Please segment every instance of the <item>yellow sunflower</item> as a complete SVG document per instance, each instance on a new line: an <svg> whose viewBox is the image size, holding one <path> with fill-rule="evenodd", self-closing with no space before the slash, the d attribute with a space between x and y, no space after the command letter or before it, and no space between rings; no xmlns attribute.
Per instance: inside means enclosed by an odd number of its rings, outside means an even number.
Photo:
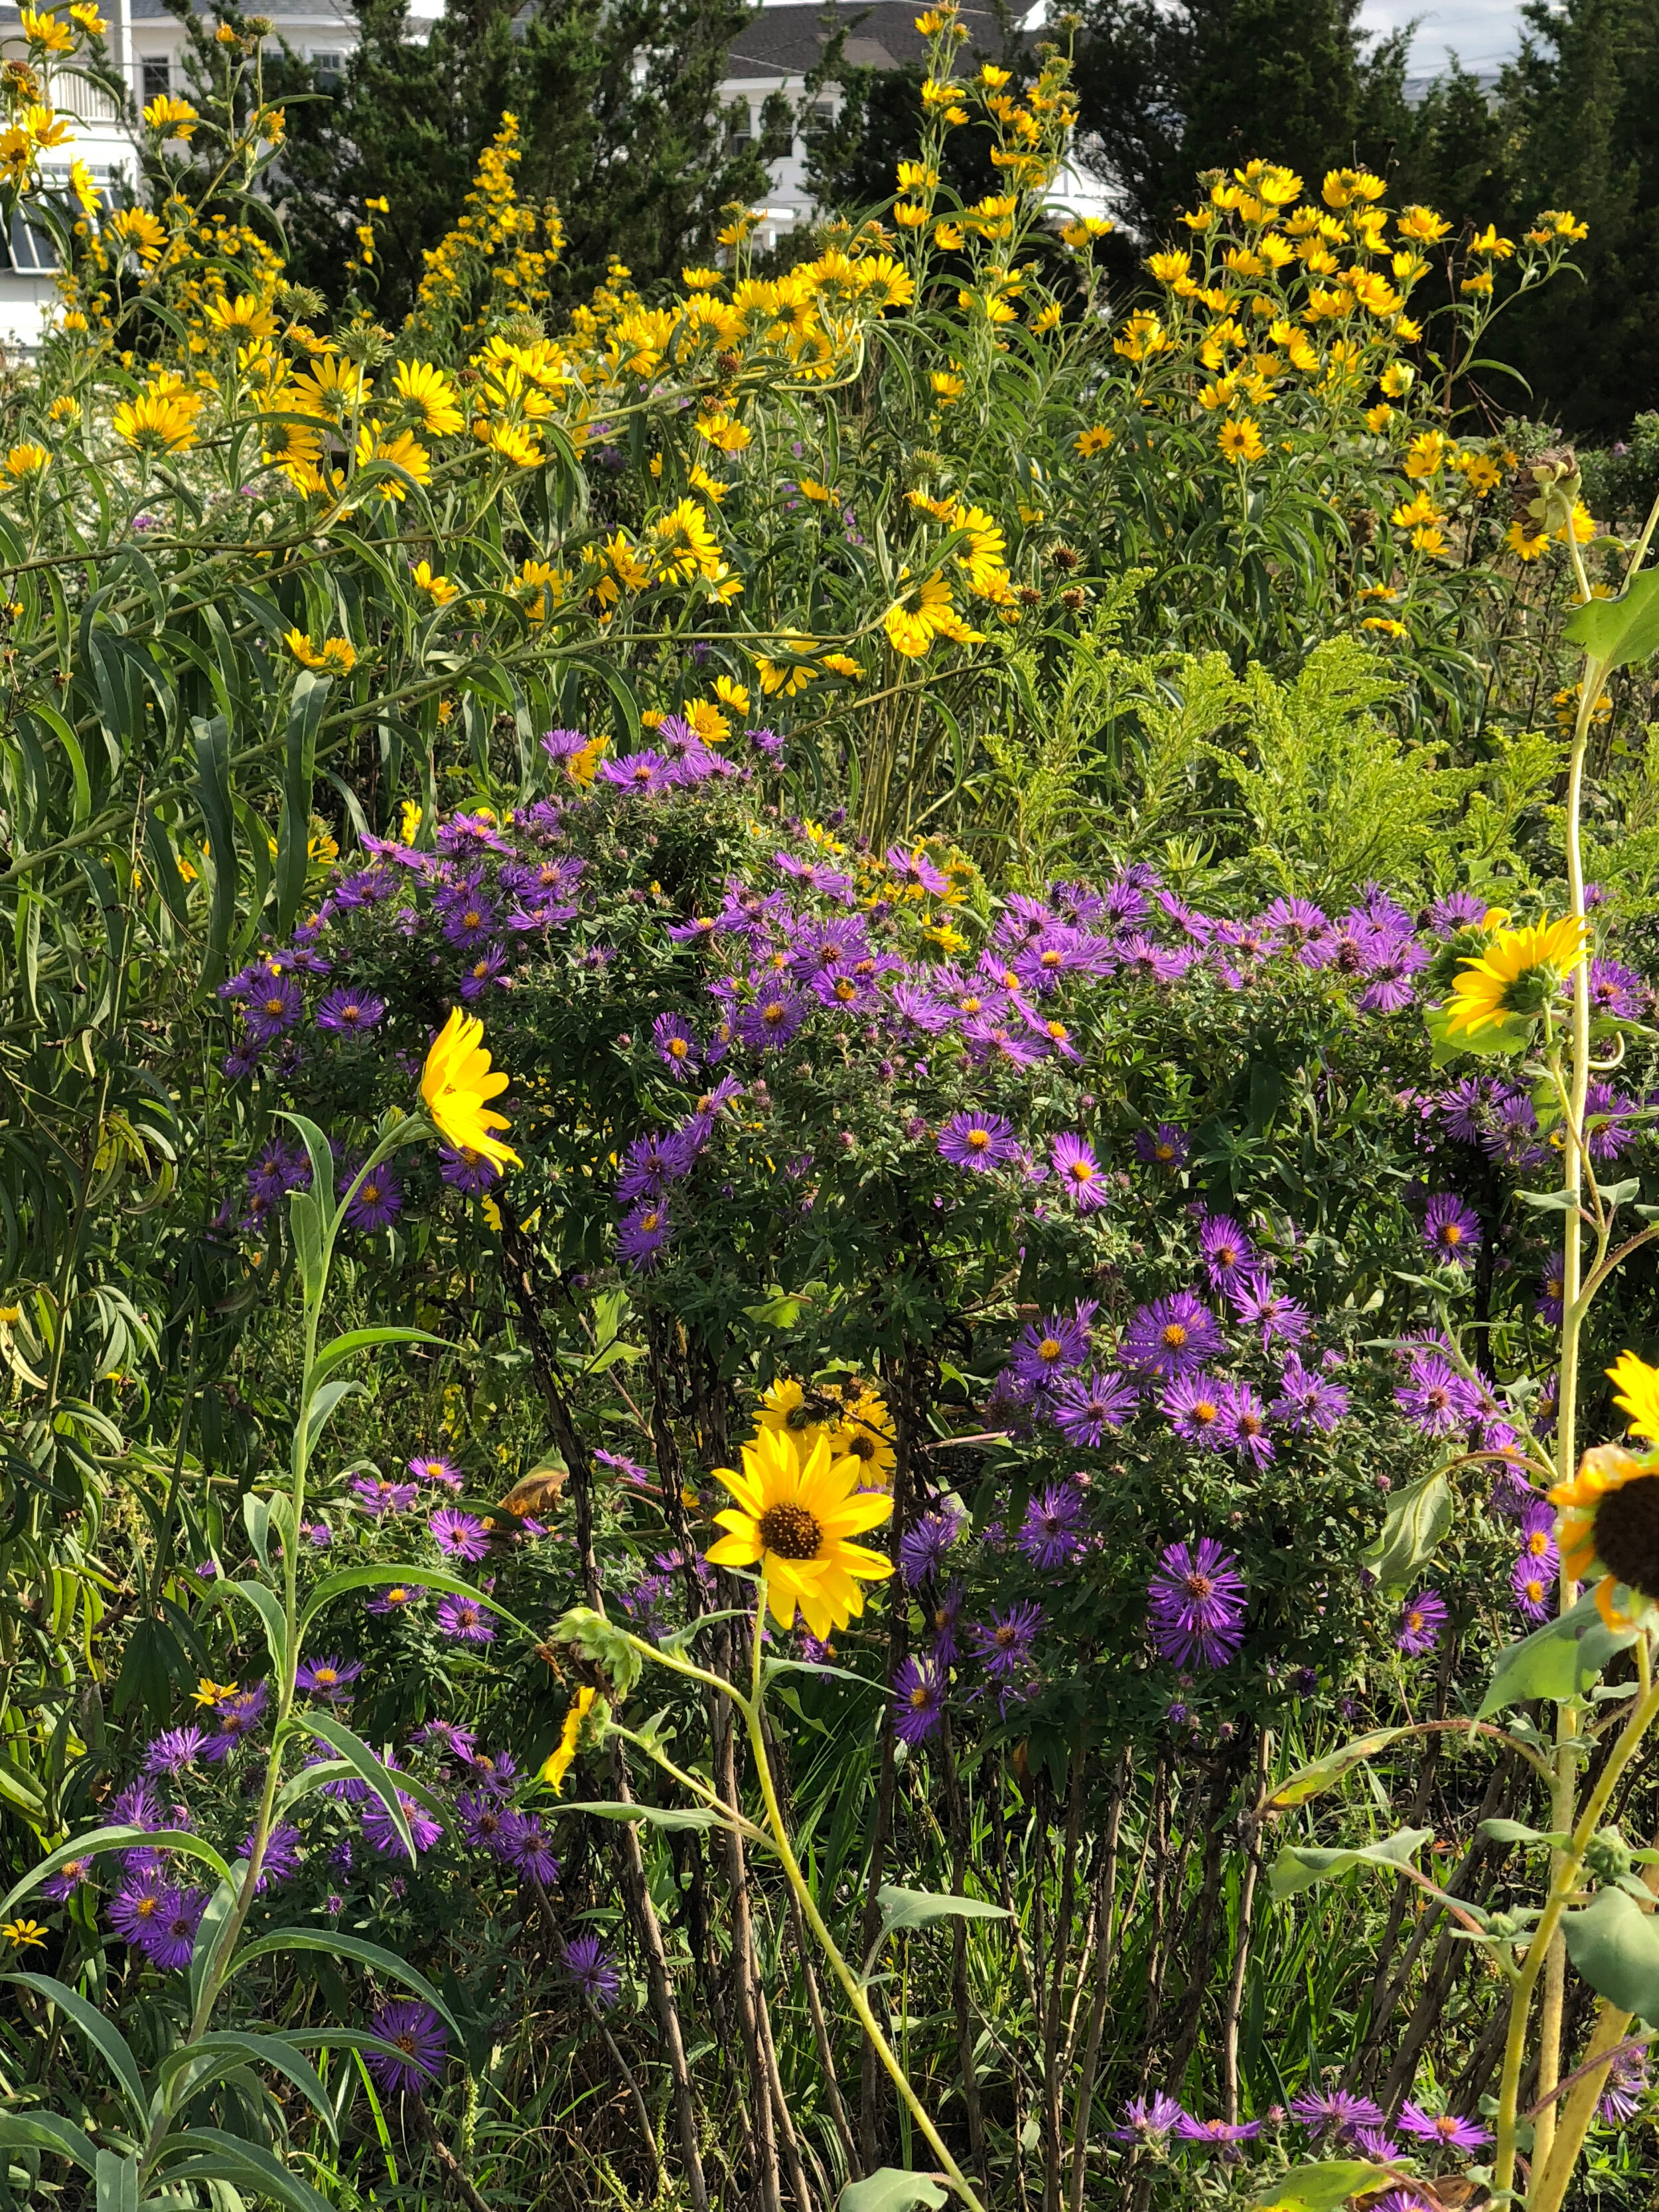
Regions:
<svg viewBox="0 0 1659 2212"><path fill-rule="evenodd" d="M421 1092L434 1125L453 1146L484 1156L499 1168L523 1166L521 1160L492 1132L509 1127L507 1117L489 1109L486 1103L507 1087L508 1078L504 1071L492 1070L481 1022L455 1008L430 1047L422 1076Z"/></svg>
<svg viewBox="0 0 1659 2212"><path fill-rule="evenodd" d="M890 1488L896 1462L896 1437L891 1414L878 1394L866 1385L847 1395L846 1410L830 1434L831 1449L836 1455L848 1454L860 1462L862 1484L867 1487Z"/></svg>
<svg viewBox="0 0 1659 2212"><path fill-rule="evenodd" d="M1585 924L1571 915L1551 923L1500 932L1478 958L1468 962L1455 981L1447 1024L1447 1034L1474 1033L1512 1018L1532 1020L1553 998L1563 977L1581 963L1585 956Z"/></svg>
<svg viewBox="0 0 1659 2212"><path fill-rule="evenodd" d="M763 1428L742 1451L743 1470L713 1470L738 1503L714 1517L729 1533L713 1544L706 1557L715 1565L761 1565L773 1618L786 1631L793 1626L798 1608L811 1632L822 1641L865 1608L860 1582L888 1577L891 1563L848 1539L882 1524L893 1512L890 1497L860 1491L864 1463L854 1456L832 1457L828 1438L820 1433L805 1451L787 1431Z"/></svg>
<svg viewBox="0 0 1659 2212"><path fill-rule="evenodd" d="M1594 1592L1598 1609L1610 1627L1629 1626L1632 1615L1659 1599L1659 1450L1641 1456L1617 1444L1595 1447L1584 1453L1576 1476L1547 1493L1559 1511L1558 1534L1564 1567L1572 1580L1588 1581L1599 1564L1603 1571ZM1629 1415L1631 1430L1651 1440L1659 1440L1659 1372L1627 1351L1607 1373L1616 1385L1615 1401ZM1613 1592L1620 1587L1638 1602L1628 1610L1615 1602Z"/></svg>

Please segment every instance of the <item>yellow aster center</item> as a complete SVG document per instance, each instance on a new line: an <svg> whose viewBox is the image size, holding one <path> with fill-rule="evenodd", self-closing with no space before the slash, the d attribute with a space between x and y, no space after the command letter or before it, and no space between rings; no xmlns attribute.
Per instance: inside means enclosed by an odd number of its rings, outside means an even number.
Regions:
<svg viewBox="0 0 1659 2212"><path fill-rule="evenodd" d="M1155 1147L1155 1158L1161 1162L1168 1162L1174 1158L1174 1148L1167 1143L1161 1143Z"/></svg>
<svg viewBox="0 0 1659 2212"><path fill-rule="evenodd" d="M929 1700L929 1692L926 1684L917 1683L909 1694L909 1702L914 1709L920 1710L925 1708Z"/></svg>
<svg viewBox="0 0 1659 2212"><path fill-rule="evenodd" d="M1178 1350L1185 1346L1188 1337L1188 1332L1185 1327L1178 1322L1171 1322L1166 1325L1162 1334L1162 1340L1165 1346L1173 1350Z"/></svg>
<svg viewBox="0 0 1659 2212"><path fill-rule="evenodd" d="M679 1036L670 1039L669 1047L671 1056L677 1059L684 1057L689 1050L687 1042Z"/></svg>
<svg viewBox="0 0 1659 2212"><path fill-rule="evenodd" d="M1046 1363L1051 1363L1060 1358L1063 1348L1058 1340L1051 1337L1043 1339L1038 1347L1038 1356Z"/></svg>
<svg viewBox="0 0 1659 2212"><path fill-rule="evenodd" d="M971 1149L980 1151L988 1147L990 1142L989 1133L984 1129L976 1127L969 1131L966 1141Z"/></svg>
<svg viewBox="0 0 1659 2212"><path fill-rule="evenodd" d="M313 1669L313 1680L317 1684L325 1686L331 1685L338 1680L336 1669L325 1667L320 1667Z"/></svg>
<svg viewBox="0 0 1659 2212"><path fill-rule="evenodd" d="M758 1528L763 1548L787 1560L809 1561L817 1556L821 1539L819 1525L813 1515L799 1504L780 1503L770 1506L759 1518Z"/></svg>
<svg viewBox="0 0 1659 2212"><path fill-rule="evenodd" d="M1463 1241L1463 1233L1459 1224L1455 1222L1450 1222L1445 1224L1443 1233L1445 1243L1451 1246L1456 1246Z"/></svg>

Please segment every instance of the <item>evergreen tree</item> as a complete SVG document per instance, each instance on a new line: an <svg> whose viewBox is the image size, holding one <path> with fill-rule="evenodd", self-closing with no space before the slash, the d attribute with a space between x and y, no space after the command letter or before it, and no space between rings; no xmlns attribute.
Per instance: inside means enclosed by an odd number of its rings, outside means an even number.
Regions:
<svg viewBox="0 0 1659 2212"><path fill-rule="evenodd" d="M717 94L731 41L752 12L744 0L548 0L515 15L514 0L454 0L423 40L411 32L406 0L352 0L361 36L337 82L322 82L295 57L283 64L290 97L282 214L292 252L291 274L337 303L351 287L355 232L367 203L385 198L389 209L374 218L380 262L376 313L390 324L406 313L423 270L422 257L458 215L479 154L508 110L520 118L523 156L515 179L521 198L558 203L568 242L555 288L563 300L585 298L617 255L642 288L712 246L725 204L762 198L768 185L762 147L735 143L719 118Z"/></svg>
<svg viewBox="0 0 1659 2212"><path fill-rule="evenodd" d="M1079 55L1079 137L1091 164L1121 192L1125 216L1138 230L1158 234L1191 198L1194 177L1204 168L1239 166L1256 156L1290 164L1315 184L1328 168L1350 163L1386 167L1395 144L1411 134L1412 118L1403 92L1407 33L1399 32L1375 45L1358 27L1359 0L1086 0Z"/></svg>

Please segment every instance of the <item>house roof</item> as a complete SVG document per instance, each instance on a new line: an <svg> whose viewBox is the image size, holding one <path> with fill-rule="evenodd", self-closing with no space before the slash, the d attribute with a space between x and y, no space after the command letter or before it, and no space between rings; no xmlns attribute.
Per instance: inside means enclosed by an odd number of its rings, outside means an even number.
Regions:
<svg viewBox="0 0 1659 2212"><path fill-rule="evenodd" d="M915 27L919 0L819 0L819 4L763 6L735 39L727 54L728 78L799 76L818 65L832 27L846 29L845 58L848 65L889 69L926 60L928 43ZM1005 41L1001 22L991 8L964 6L960 12L973 48L1000 52Z"/></svg>

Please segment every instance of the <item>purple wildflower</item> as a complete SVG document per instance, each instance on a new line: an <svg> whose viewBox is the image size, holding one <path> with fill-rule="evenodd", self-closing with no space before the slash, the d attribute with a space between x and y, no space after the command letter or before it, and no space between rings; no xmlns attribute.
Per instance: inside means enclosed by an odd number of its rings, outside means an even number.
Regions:
<svg viewBox="0 0 1659 2212"><path fill-rule="evenodd" d="M332 1705L349 1703L352 1686L362 1671L360 1662L342 1661L338 1656L331 1656L319 1660L302 1662L296 1671L296 1687L311 1696Z"/></svg>
<svg viewBox="0 0 1659 2212"><path fill-rule="evenodd" d="M408 1852L387 1806L379 1796L365 1801L361 1816L363 1836L372 1849L381 1857L407 1857ZM403 1791L397 1790L397 1799L406 1820L416 1853L430 1849L442 1834L442 1824Z"/></svg>
<svg viewBox="0 0 1659 2212"><path fill-rule="evenodd" d="M1245 1382L1229 1382L1224 1385L1221 1416L1217 1428L1219 1446L1233 1450L1259 1469L1272 1462L1275 1451L1267 1431L1267 1415L1255 1390Z"/></svg>
<svg viewBox="0 0 1659 2212"><path fill-rule="evenodd" d="M467 1195L477 1195L487 1191L501 1176L502 1170L486 1156L465 1147L439 1146L440 1176L443 1182Z"/></svg>
<svg viewBox="0 0 1659 2212"><path fill-rule="evenodd" d="M395 1999L382 2005L369 2019L369 2031L392 2047L391 2051L369 2053L367 2063L383 2093L389 2095L404 2091L417 2094L441 2081L447 2048L447 2032L434 2009L415 1999Z"/></svg>
<svg viewBox="0 0 1659 2212"><path fill-rule="evenodd" d="M204 1754L210 1761L219 1762L228 1759L239 1743L258 1725L270 1695L266 1684L261 1683L217 1701L205 1723L209 1739L204 1748Z"/></svg>
<svg viewBox="0 0 1659 2212"><path fill-rule="evenodd" d="M108 1903L108 1918L117 1935L128 1945L139 1946L178 1896L158 1870L151 1869L142 1871L123 1883Z"/></svg>
<svg viewBox="0 0 1659 2212"><path fill-rule="evenodd" d="M1015 1540L1016 1547L1031 1565L1046 1571L1071 1565L1083 1551L1084 1539L1080 1525L1085 1507L1083 1494L1073 1480L1054 1482L1030 1501Z"/></svg>
<svg viewBox="0 0 1659 2212"><path fill-rule="evenodd" d="M487 1557L490 1542L479 1517L446 1505L438 1509L428 1520L428 1531L441 1551L451 1556L475 1563Z"/></svg>
<svg viewBox="0 0 1659 2212"><path fill-rule="evenodd" d="M417 1483L435 1483L457 1494L464 1488L464 1480L460 1472L449 1459L441 1456L424 1455L413 1458L406 1463L408 1474Z"/></svg>
<svg viewBox="0 0 1659 2212"><path fill-rule="evenodd" d="M562 1966L585 1998L601 2010L614 2006L620 1991L620 1976L611 1954L605 1951L597 1936L585 1936L570 1940L563 1948Z"/></svg>
<svg viewBox="0 0 1659 2212"><path fill-rule="evenodd" d="M424 1594L420 1587L392 1583L382 1588L378 1595L368 1601L368 1611L374 1615L386 1617L403 1613L421 1603Z"/></svg>
<svg viewBox="0 0 1659 2212"><path fill-rule="evenodd" d="M1339 2089L1324 2093L1307 2091L1291 2099L1289 2109L1293 2118L1316 2136L1328 2136L1340 2142L1350 2136L1361 2126L1384 2126L1386 2118L1380 2106L1370 2098Z"/></svg>
<svg viewBox="0 0 1659 2212"><path fill-rule="evenodd" d="M1080 1213L1097 1210L1108 1203L1105 1181L1098 1160L1084 1138L1073 1133L1061 1133L1054 1139L1050 1154L1057 1179Z"/></svg>
<svg viewBox="0 0 1659 2212"><path fill-rule="evenodd" d="M941 1668L953 1663L958 1656L957 1632L965 1596L964 1585L959 1578L951 1582L941 1595L928 1622L933 1633L933 1655Z"/></svg>
<svg viewBox="0 0 1659 2212"><path fill-rule="evenodd" d="M937 1575L963 1526L962 1516L949 1511L926 1513L902 1534L899 1544L899 1569L908 1589L915 1589L931 1575Z"/></svg>
<svg viewBox="0 0 1659 2212"><path fill-rule="evenodd" d="M653 1043L657 1054L677 1080L686 1080L697 1066L700 1056L696 1039L687 1024L677 1014L669 1012L658 1015L653 1022Z"/></svg>
<svg viewBox="0 0 1659 2212"><path fill-rule="evenodd" d="M1276 1289L1269 1274L1256 1270L1233 1283L1228 1294L1242 1324L1259 1330L1264 1352L1277 1340L1290 1347L1304 1342L1312 1328L1311 1317L1304 1305Z"/></svg>
<svg viewBox="0 0 1659 2212"><path fill-rule="evenodd" d="M1183 2113L1176 2128L1176 2134L1183 2141L1226 2147L1254 2139L1261 2131L1262 2124L1259 2122L1230 2124L1219 2118L1201 2120Z"/></svg>
<svg viewBox="0 0 1659 2212"><path fill-rule="evenodd" d="M183 1727L161 1732L147 1746L143 1760L143 1772L149 1777L178 1773L192 1765L203 1752L207 1740L201 1728L191 1723Z"/></svg>
<svg viewBox="0 0 1659 2212"><path fill-rule="evenodd" d="M175 1971L189 1967L194 1951L196 1936L207 1900L204 1892L189 1887L165 1891L161 1906L146 1923L138 1940L147 1957L162 1971Z"/></svg>
<svg viewBox="0 0 1659 2212"><path fill-rule="evenodd" d="M365 1474L354 1479L351 1487L361 1510L374 1519L409 1511L415 1504L418 1490L414 1483L397 1483L385 1478Z"/></svg>
<svg viewBox="0 0 1659 2212"><path fill-rule="evenodd" d="M298 981L291 975L266 973L244 1002L244 1017L249 1040L262 1047L295 1026L303 1012L303 995Z"/></svg>
<svg viewBox="0 0 1659 2212"><path fill-rule="evenodd" d="M1525 1620L1537 1626L1548 1618L1555 1589L1555 1569L1522 1552L1511 1570L1510 1586L1516 1609Z"/></svg>
<svg viewBox="0 0 1659 2212"><path fill-rule="evenodd" d="M1139 1393L1133 1384L1092 1369L1087 1376L1067 1376L1058 1384L1051 1403L1052 1418L1063 1436L1074 1446L1099 1447L1105 1429L1117 1429L1138 1403Z"/></svg>
<svg viewBox="0 0 1659 2212"><path fill-rule="evenodd" d="M1426 1589L1401 1607L1395 1639L1397 1648L1406 1656L1421 1656L1437 1647L1441 1632L1448 1619L1448 1607L1438 1593Z"/></svg>
<svg viewBox="0 0 1659 2212"><path fill-rule="evenodd" d="M561 1863L551 1850L542 1816L533 1813L509 1811L503 1815L502 1832L504 1856L515 1871L547 1887L557 1880Z"/></svg>
<svg viewBox="0 0 1659 2212"><path fill-rule="evenodd" d="M300 1852L301 1832L296 1825L281 1821L272 1826L268 1837L254 1893L261 1895L273 1881L286 1881L298 1871L301 1862ZM238 1856L245 1860L252 1858L254 1834L251 1830L238 1849Z"/></svg>
<svg viewBox="0 0 1659 2212"><path fill-rule="evenodd" d="M1200 1251L1212 1289L1229 1292L1255 1259L1255 1249L1237 1223L1228 1215L1206 1215L1200 1228Z"/></svg>
<svg viewBox="0 0 1659 2212"><path fill-rule="evenodd" d="M1348 1411L1349 1395L1345 1388L1306 1368L1297 1356L1287 1358L1281 1375L1279 1393L1272 1405L1272 1413L1296 1435L1310 1431L1329 1435Z"/></svg>
<svg viewBox="0 0 1659 2212"><path fill-rule="evenodd" d="M1395 1397L1401 1410L1425 1435L1431 1438L1446 1437L1468 1426L1479 1413L1478 1392L1437 1353L1423 1352L1412 1358L1406 1383L1395 1389Z"/></svg>
<svg viewBox="0 0 1659 2212"><path fill-rule="evenodd" d="M1221 1331L1212 1311L1190 1291L1182 1291L1137 1308L1124 1334L1121 1355L1124 1366L1144 1376L1169 1379L1194 1371L1224 1350Z"/></svg>
<svg viewBox="0 0 1659 2212"><path fill-rule="evenodd" d="M1094 1308L1079 1304L1070 1317L1056 1313L1024 1328L1011 1346L1010 1368L1018 1382L1028 1389L1041 1389L1082 1365L1089 1352L1089 1330Z"/></svg>
<svg viewBox="0 0 1659 2212"><path fill-rule="evenodd" d="M1495 2141L1492 2133L1477 2122L1450 2113L1430 2114L1408 2100L1402 2106L1397 2124L1406 2132L1443 2148L1462 2151L1475 2151L1489 2146Z"/></svg>
<svg viewBox="0 0 1659 2212"><path fill-rule="evenodd" d="M1161 2092L1154 2096L1131 2100L1125 2107L1123 2123L1114 2133L1117 2141L1143 2145L1160 2143L1188 2117L1177 2100Z"/></svg>
<svg viewBox="0 0 1659 2212"><path fill-rule="evenodd" d="M1454 1194L1442 1192L1429 1200L1423 1227L1424 1242L1437 1257L1457 1267L1463 1267L1482 1243L1479 1218Z"/></svg>
<svg viewBox="0 0 1659 2212"><path fill-rule="evenodd" d="M502 1824L508 1816L498 1801L487 1791L459 1792L454 1804L463 1838L471 1848L485 1850L499 1859L506 1859L506 1844Z"/></svg>
<svg viewBox="0 0 1659 2212"><path fill-rule="evenodd" d="M1604 2075L1602 2093L1596 2107L1596 2118L1604 2125L1623 2124L1636 2118L1649 2088L1648 2053L1644 2050L1626 2050L1614 2058Z"/></svg>
<svg viewBox="0 0 1659 2212"><path fill-rule="evenodd" d="M371 1231L387 1226L402 1209L402 1191L398 1180L384 1164L368 1171L346 1206L346 1219L354 1228ZM342 1192L349 1188L356 1176L343 1176L341 1180Z"/></svg>
<svg viewBox="0 0 1659 2212"><path fill-rule="evenodd" d="M1242 1644L1246 1601L1244 1583L1237 1570L1237 1559L1212 1538L1204 1537L1194 1547L1183 1541L1167 1546L1148 1587L1150 1624L1153 1643L1160 1656L1185 1668L1200 1664L1216 1670L1236 1656Z"/></svg>
<svg viewBox="0 0 1659 2212"><path fill-rule="evenodd" d="M995 1113L963 1111L953 1115L941 1128L938 1140L938 1152L953 1164L981 1171L1015 1158L1019 1148L1010 1122Z"/></svg>
<svg viewBox="0 0 1659 2212"><path fill-rule="evenodd" d="M1167 1122L1160 1122L1151 1129L1141 1129L1135 1133L1133 1142L1137 1156L1142 1163L1173 1172L1185 1164L1190 1150L1190 1140L1179 1128Z"/></svg>
<svg viewBox="0 0 1659 2212"><path fill-rule="evenodd" d="M617 1256L642 1273L652 1271L662 1250L672 1233L667 1207L659 1199L641 1204L623 1217L617 1229Z"/></svg>
<svg viewBox="0 0 1659 2212"><path fill-rule="evenodd" d="M906 1659L893 1680L893 1729L898 1740L912 1747L919 1746L938 1732L943 1719L946 1686L945 1671L934 1658L912 1656Z"/></svg>
<svg viewBox="0 0 1659 2212"><path fill-rule="evenodd" d="M373 993L342 987L329 993L319 1004L316 1016L317 1027L337 1034L360 1034L375 1026L385 1015L385 1001Z"/></svg>
<svg viewBox="0 0 1659 2212"><path fill-rule="evenodd" d="M1218 1377L1203 1372L1176 1376L1159 1395L1159 1407L1169 1419L1176 1434L1183 1440L1211 1451L1220 1448L1225 1386Z"/></svg>
<svg viewBox="0 0 1659 2212"><path fill-rule="evenodd" d="M460 1641L482 1644L493 1640L496 1632L489 1612L480 1600L450 1594L441 1600L437 1613L438 1626L446 1635Z"/></svg>
<svg viewBox="0 0 1659 2212"><path fill-rule="evenodd" d="M988 1624L969 1624L968 1633L975 1656L982 1660L992 1680L1009 1683L1023 1674L1030 1665L1032 1646L1043 1621L1043 1608L1037 1603L1030 1601L1018 1602L1000 1612L994 1612Z"/></svg>

